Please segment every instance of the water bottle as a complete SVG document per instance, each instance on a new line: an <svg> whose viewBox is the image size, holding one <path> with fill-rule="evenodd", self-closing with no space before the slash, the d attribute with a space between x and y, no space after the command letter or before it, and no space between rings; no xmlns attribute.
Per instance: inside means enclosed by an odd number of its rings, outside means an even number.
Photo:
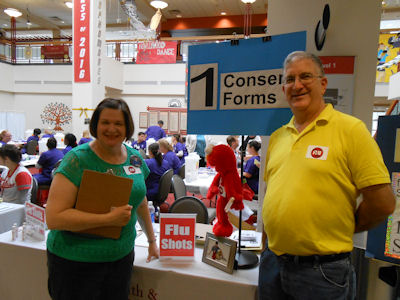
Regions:
<svg viewBox="0 0 400 300"><path fill-rule="evenodd" d="M155 221L155 206L154 208L153 203L152 201L148 201L148 206L151 218L152 223L156 222Z"/></svg>

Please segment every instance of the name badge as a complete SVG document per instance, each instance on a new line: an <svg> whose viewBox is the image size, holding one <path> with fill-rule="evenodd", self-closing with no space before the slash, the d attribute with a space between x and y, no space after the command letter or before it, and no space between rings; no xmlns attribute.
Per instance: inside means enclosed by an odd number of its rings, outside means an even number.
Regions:
<svg viewBox="0 0 400 300"><path fill-rule="evenodd" d="M329 147L320 146L310 145L307 150L306 157L307 158L311 159L326 160L328 155Z"/></svg>
<svg viewBox="0 0 400 300"><path fill-rule="evenodd" d="M125 166L123 167L125 171L125 172L127 175L140 174L142 173L140 168L132 166Z"/></svg>

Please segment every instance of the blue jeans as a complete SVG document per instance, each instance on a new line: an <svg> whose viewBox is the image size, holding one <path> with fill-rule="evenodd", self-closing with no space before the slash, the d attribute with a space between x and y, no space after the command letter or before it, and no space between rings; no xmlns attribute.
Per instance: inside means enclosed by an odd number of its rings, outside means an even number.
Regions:
<svg viewBox="0 0 400 300"><path fill-rule="evenodd" d="M260 259L259 274L259 299L262 300L325 300L351 300L355 299L356 283L354 270L349 258L342 259L337 261L325 263L298 263L280 258L267 248L262 254Z"/></svg>

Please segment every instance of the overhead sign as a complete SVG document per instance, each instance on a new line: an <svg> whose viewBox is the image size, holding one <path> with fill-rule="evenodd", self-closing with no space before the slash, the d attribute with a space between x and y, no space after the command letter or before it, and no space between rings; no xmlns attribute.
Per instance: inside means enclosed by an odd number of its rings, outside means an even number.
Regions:
<svg viewBox="0 0 400 300"><path fill-rule="evenodd" d="M240 40L238 45L232 46L230 42L197 45L189 47L188 68L188 107L187 132L193 134L235 134L268 135L288 121L292 115L283 94L282 89L283 72L282 68L284 60L289 53L298 50L305 50L306 42L306 32L292 33L274 36L268 41L261 38L244 40Z"/></svg>
<svg viewBox="0 0 400 300"><path fill-rule="evenodd" d="M49 46L41 46L41 58L44 59L68 59L69 57L69 50L68 46L64 45L51 45Z"/></svg>
<svg viewBox="0 0 400 300"><path fill-rule="evenodd" d="M173 214L170 213L166 214L160 214L160 258L185 258L194 257L195 241L195 234L196 214Z"/></svg>
<svg viewBox="0 0 400 300"><path fill-rule="evenodd" d="M90 82L90 54L89 50L90 40L90 0L81 0L79 1L75 1L74 8L74 33L73 38L74 56L74 82Z"/></svg>
<svg viewBox="0 0 400 300"><path fill-rule="evenodd" d="M171 41L154 41L150 42L142 42L138 43L138 49L136 61L137 64L155 64L172 63L176 63L177 47L177 42Z"/></svg>

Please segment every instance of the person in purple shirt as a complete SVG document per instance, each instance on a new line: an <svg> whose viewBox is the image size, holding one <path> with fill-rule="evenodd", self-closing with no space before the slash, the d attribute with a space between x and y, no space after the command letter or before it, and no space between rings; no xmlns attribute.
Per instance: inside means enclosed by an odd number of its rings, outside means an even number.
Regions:
<svg viewBox="0 0 400 300"><path fill-rule="evenodd" d="M164 122L161 120L158 121L158 126L149 126L145 133L147 136L147 140L150 138L152 138L156 140L157 141L162 138L166 137L166 132L162 129Z"/></svg>
<svg viewBox="0 0 400 300"><path fill-rule="evenodd" d="M173 149L166 139L162 139L158 141L158 142L160 146L160 152L163 153L164 160L168 161L170 168L172 168L174 172L174 174L178 174L181 163L179 159L173 151Z"/></svg>
<svg viewBox="0 0 400 300"><path fill-rule="evenodd" d="M49 150L41 154L38 161L36 165L37 168L42 168L42 172L38 174L33 175L36 179L39 185L51 184L52 178L51 173L55 165L59 160L63 158L63 154L60 150L56 149L57 145L57 142L55 138L49 138L46 144Z"/></svg>
<svg viewBox="0 0 400 300"><path fill-rule="evenodd" d="M156 197L158 192L159 186L159 182L161 177L169 168L169 163L165 160L164 160L162 155L159 150L159 145L156 143L154 143L149 146L149 159L144 159L150 171L150 173L147 178L145 182L147 190L146 196L148 201L153 201L155 204L157 201Z"/></svg>
<svg viewBox="0 0 400 300"><path fill-rule="evenodd" d="M254 193L258 194L259 177L259 173L260 157L258 153L261 147L260 143L256 141L251 141L248 145L247 149L249 153L252 157L248 159L245 165L243 172L243 176L246 177L247 182L250 187L254 192Z"/></svg>
<svg viewBox="0 0 400 300"><path fill-rule="evenodd" d="M74 134L69 133L65 135L64 139L64 143L66 146L66 148L62 151L64 155L68 153L71 150L77 146L76 140L77 140Z"/></svg>
<svg viewBox="0 0 400 300"><path fill-rule="evenodd" d="M39 136L41 133L41 129L37 128L36 127L33 131L33 135L28 137L28 138L25 144L22 146L21 151L22 154L26 153L27 149L27 146L30 141L34 141L39 142L40 137Z"/></svg>
<svg viewBox="0 0 400 300"><path fill-rule="evenodd" d="M82 136L83 136L80 140L78 144L79 145L90 142L91 140L92 142L92 138L90 136L89 130L84 130Z"/></svg>
<svg viewBox="0 0 400 300"><path fill-rule="evenodd" d="M138 140L132 142L132 147L137 150L144 149L142 150L146 150L147 143L146 142L146 134L143 132L139 132L138 135Z"/></svg>
<svg viewBox="0 0 400 300"><path fill-rule="evenodd" d="M178 134L174 134L172 137L172 139L173 149L179 159L181 163L181 165L185 163L185 158L188 154L188 152L185 144L181 143L180 140L180 135Z"/></svg>

